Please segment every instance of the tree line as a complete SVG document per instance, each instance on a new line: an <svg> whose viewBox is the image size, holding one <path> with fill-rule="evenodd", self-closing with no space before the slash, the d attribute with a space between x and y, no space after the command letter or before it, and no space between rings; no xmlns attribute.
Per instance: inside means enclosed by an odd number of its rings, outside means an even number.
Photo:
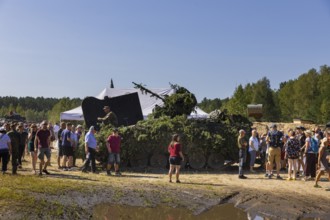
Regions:
<svg viewBox="0 0 330 220"><path fill-rule="evenodd" d="M82 100L78 98L71 99L67 97L61 98L28 97L20 97L7 96L3 97L0 97L0 117L8 116L12 112L16 113L26 118L27 121L34 122L39 122L46 119L54 122L59 121L61 112L69 110L78 106L81 104Z"/></svg>
<svg viewBox="0 0 330 220"><path fill-rule="evenodd" d="M292 122L293 119L297 118L314 121L316 123L325 123L330 121L330 67L326 65L319 67L319 70L311 69L307 72L302 74L296 79L291 80L280 83L279 88L276 90L271 88L269 79L265 77L254 83L249 83L245 85L238 85L233 94L232 97L225 99L210 99L204 98L199 105L204 111L209 112L218 109L222 110L227 109L228 113L233 114L239 114L247 116L247 104L263 104L263 121L275 121Z"/></svg>

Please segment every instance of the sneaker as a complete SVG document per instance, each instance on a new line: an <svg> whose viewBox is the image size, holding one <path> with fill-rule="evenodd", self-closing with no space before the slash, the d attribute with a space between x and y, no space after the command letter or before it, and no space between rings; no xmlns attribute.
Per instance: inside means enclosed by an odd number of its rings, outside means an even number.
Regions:
<svg viewBox="0 0 330 220"><path fill-rule="evenodd" d="M98 171L94 171L91 173L95 174L99 174L99 172Z"/></svg>
<svg viewBox="0 0 330 220"><path fill-rule="evenodd" d="M110 176L112 175L110 170L107 170L107 175Z"/></svg>
<svg viewBox="0 0 330 220"><path fill-rule="evenodd" d="M22 169L22 165L19 165L18 168Z"/></svg>
<svg viewBox="0 0 330 220"><path fill-rule="evenodd" d="M121 174L118 170L117 172L115 172L116 177L117 176L121 176Z"/></svg>
<svg viewBox="0 0 330 220"><path fill-rule="evenodd" d="M256 171L254 170L250 170L251 173L256 173Z"/></svg>
<svg viewBox="0 0 330 220"><path fill-rule="evenodd" d="M265 177L268 177L268 173L267 174L266 172Z"/></svg>
<svg viewBox="0 0 330 220"><path fill-rule="evenodd" d="M317 184L316 185L315 183L314 188L323 188Z"/></svg>
<svg viewBox="0 0 330 220"><path fill-rule="evenodd" d="M88 173L88 171L84 169L82 169L81 172L86 173Z"/></svg>
<svg viewBox="0 0 330 220"><path fill-rule="evenodd" d="M277 175L276 179L284 179L279 175Z"/></svg>
<svg viewBox="0 0 330 220"><path fill-rule="evenodd" d="M293 181L297 180L295 179L297 178L293 177Z"/></svg>
<svg viewBox="0 0 330 220"><path fill-rule="evenodd" d="M172 180L169 180L169 183L172 183Z"/></svg>
<svg viewBox="0 0 330 220"><path fill-rule="evenodd" d="M293 180L292 177L289 177L285 180L289 181Z"/></svg>
<svg viewBox="0 0 330 220"><path fill-rule="evenodd" d="M42 172L38 172L40 173L37 175L42 176Z"/></svg>
<svg viewBox="0 0 330 220"><path fill-rule="evenodd" d="M241 175L240 174L239 179L247 179L247 177L243 175Z"/></svg>
<svg viewBox="0 0 330 220"><path fill-rule="evenodd" d="M268 174L268 179L271 179L273 175L271 173L269 176Z"/></svg>
<svg viewBox="0 0 330 220"><path fill-rule="evenodd" d="M45 169L41 172L43 172L47 175L50 175L50 173L46 170Z"/></svg>
<svg viewBox="0 0 330 220"><path fill-rule="evenodd" d="M176 183L181 183L180 180L176 180Z"/></svg>
<svg viewBox="0 0 330 220"><path fill-rule="evenodd" d="M5 175L6 173L6 171L2 171L2 174Z"/></svg>

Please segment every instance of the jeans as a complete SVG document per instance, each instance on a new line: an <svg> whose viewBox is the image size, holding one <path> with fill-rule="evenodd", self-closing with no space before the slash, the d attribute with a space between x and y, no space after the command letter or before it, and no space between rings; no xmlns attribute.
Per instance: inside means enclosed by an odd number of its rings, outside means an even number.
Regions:
<svg viewBox="0 0 330 220"><path fill-rule="evenodd" d="M250 154L250 167L253 167L255 162L256 156L256 151L254 150L249 152Z"/></svg>
<svg viewBox="0 0 330 220"><path fill-rule="evenodd" d="M0 153L0 157L2 164L2 171L7 171L7 166L9 158L9 151L7 150L1 150Z"/></svg>
<svg viewBox="0 0 330 220"><path fill-rule="evenodd" d="M243 166L246 160L246 149L239 149L239 176L245 175L243 173Z"/></svg>
<svg viewBox="0 0 330 220"><path fill-rule="evenodd" d="M88 158L86 158L83 168L83 171L87 171L89 167L90 163L91 164L92 172L95 172L96 171L96 167L95 158L96 150L92 148L88 148L89 155Z"/></svg>

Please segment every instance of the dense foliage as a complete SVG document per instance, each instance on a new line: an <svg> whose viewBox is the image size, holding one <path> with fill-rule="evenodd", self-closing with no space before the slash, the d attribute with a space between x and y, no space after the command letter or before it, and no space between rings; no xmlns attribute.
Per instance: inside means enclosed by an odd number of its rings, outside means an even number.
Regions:
<svg viewBox="0 0 330 220"><path fill-rule="evenodd" d="M162 105L164 106L157 106L154 108L152 116L155 118L158 118L162 116L168 116L172 118L177 116L184 115L190 115L194 110L197 104L197 100L195 96L195 95L185 88L178 85L176 85L170 84L172 89L174 89L175 93L169 96L161 96L157 94L154 93L141 84L133 83L135 86L135 88L140 89L143 93L148 94L152 97L155 97L162 100L164 104Z"/></svg>
<svg viewBox="0 0 330 220"><path fill-rule="evenodd" d="M325 65L320 67L319 71L312 69L305 73L300 75L297 79L287 81L281 83L278 90L275 90L270 87L270 81L265 77L254 83L250 83L244 86L240 85L236 88L232 97L228 100L218 100L220 99L210 100L204 99L199 106L204 110L208 112L217 109L227 109L229 113L236 114L247 115L247 104L263 104L263 109L264 115L262 119L264 121L280 121L289 122L296 118L311 120L317 123L325 123L330 121L330 87L330 67ZM220 103L218 106L213 103Z"/></svg>
<svg viewBox="0 0 330 220"><path fill-rule="evenodd" d="M238 130L243 128L249 131L251 124L247 119L236 115L228 115L224 114L223 117L216 117L212 119L189 119L185 116L177 116L173 118L167 116L163 116L156 119L149 119L138 122L135 126L125 127L120 127L120 133L123 139L122 146L122 157L124 161L130 160L130 163L141 164L135 160L140 159L145 166L148 163L152 165L154 156L162 156L165 162L168 154L167 149L172 135L176 133L180 134L184 153L191 162L196 153L199 157L209 158L210 155L215 154L228 160L235 160L238 155L237 153L238 149L236 145ZM98 133L97 138L101 148L100 155L106 155L107 153L105 142L107 138L112 132L112 127L102 127L101 131Z"/></svg>

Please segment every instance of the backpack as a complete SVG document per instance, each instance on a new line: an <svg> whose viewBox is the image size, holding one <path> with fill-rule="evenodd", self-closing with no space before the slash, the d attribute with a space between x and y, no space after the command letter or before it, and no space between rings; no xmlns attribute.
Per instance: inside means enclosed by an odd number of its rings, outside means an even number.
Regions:
<svg viewBox="0 0 330 220"><path fill-rule="evenodd" d="M313 153L318 153L319 146L318 145L318 140L317 140L313 137L311 137L310 141L311 139L311 147L310 148L312 152L313 150Z"/></svg>
<svg viewBox="0 0 330 220"><path fill-rule="evenodd" d="M283 134L279 131L271 131L270 133L269 131L270 145L272 147L281 147L282 145L282 139L281 141Z"/></svg>

